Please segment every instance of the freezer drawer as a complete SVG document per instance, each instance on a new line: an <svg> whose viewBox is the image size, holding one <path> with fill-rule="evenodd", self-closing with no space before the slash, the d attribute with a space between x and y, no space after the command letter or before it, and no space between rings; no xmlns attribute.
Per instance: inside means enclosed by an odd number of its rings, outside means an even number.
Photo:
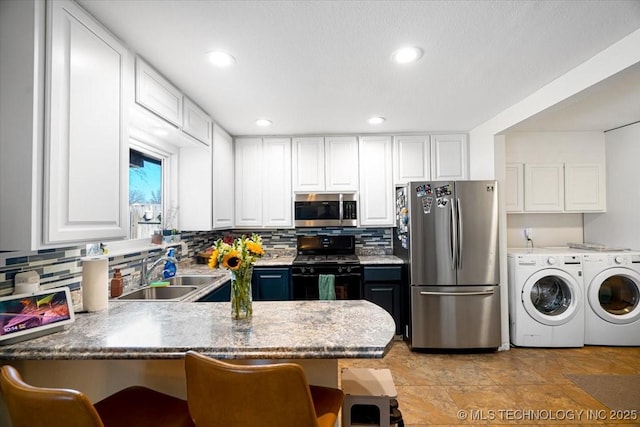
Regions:
<svg viewBox="0 0 640 427"><path fill-rule="evenodd" d="M411 286L411 331L410 347L417 349L497 349L501 344L500 329L500 303L499 286L449 286L443 287Z"/></svg>

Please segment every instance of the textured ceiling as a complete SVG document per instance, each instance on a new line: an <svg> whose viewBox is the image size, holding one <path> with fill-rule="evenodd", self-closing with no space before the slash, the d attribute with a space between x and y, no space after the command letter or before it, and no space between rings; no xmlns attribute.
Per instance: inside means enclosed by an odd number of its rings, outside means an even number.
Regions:
<svg viewBox="0 0 640 427"><path fill-rule="evenodd" d="M621 1L214 1L130 0L124 1L78 0L82 6L213 116L214 120L233 135L443 131L469 131L640 27L640 0ZM389 61L391 52L404 45L418 45L425 51L422 59L415 64L401 67ZM206 62L205 54L217 48L233 53L237 63L228 69L216 69ZM254 120L263 116L274 122L267 130L255 127ZM366 122L372 114L388 118L382 125L373 127Z"/></svg>

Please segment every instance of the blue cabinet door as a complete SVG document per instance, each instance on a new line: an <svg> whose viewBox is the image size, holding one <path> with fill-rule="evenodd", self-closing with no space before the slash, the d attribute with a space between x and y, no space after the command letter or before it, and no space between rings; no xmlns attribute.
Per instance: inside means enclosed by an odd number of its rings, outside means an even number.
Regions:
<svg viewBox="0 0 640 427"><path fill-rule="evenodd" d="M254 267L252 279L252 295L254 300L259 301L285 301L291 299L290 292L291 287L290 284L291 276L289 268L282 268Z"/></svg>
<svg viewBox="0 0 640 427"><path fill-rule="evenodd" d="M221 286L214 290L210 293L204 296L197 300L197 302L230 302L231 281L230 283L230 279Z"/></svg>
<svg viewBox="0 0 640 427"><path fill-rule="evenodd" d="M378 305L383 308L391 314L396 324L396 334L400 335L402 332L402 303L401 299L402 271L402 266L365 266L363 270L364 282L364 297L365 299Z"/></svg>

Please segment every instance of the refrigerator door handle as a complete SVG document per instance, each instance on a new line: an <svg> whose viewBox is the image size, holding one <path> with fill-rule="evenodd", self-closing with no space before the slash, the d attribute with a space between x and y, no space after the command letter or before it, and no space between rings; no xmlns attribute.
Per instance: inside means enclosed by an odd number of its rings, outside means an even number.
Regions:
<svg viewBox="0 0 640 427"><path fill-rule="evenodd" d="M450 227L450 247L451 269L456 270L458 266L458 250L457 223L458 221L456 208L455 199L452 199L450 204L451 208Z"/></svg>
<svg viewBox="0 0 640 427"><path fill-rule="evenodd" d="M464 292L439 292L421 291L419 295L432 296L474 296L491 295L495 294L493 290L486 291Z"/></svg>
<svg viewBox="0 0 640 427"><path fill-rule="evenodd" d="M460 198L457 198L457 222L458 230L457 253L457 269L462 269L462 250L464 242L463 226L462 215L462 209L461 202Z"/></svg>

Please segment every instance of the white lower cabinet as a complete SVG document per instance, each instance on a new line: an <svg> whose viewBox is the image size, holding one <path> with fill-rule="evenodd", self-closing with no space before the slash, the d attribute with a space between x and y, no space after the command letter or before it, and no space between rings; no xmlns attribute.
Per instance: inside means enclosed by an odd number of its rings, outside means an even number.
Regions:
<svg viewBox="0 0 640 427"><path fill-rule="evenodd" d="M359 226L392 226L394 222L394 196L392 166L392 144L391 137L385 136L364 136L359 138L359 168L360 174L359 209Z"/></svg>
<svg viewBox="0 0 640 427"><path fill-rule="evenodd" d="M292 226L291 156L291 140L287 138L237 138L235 144L235 227L272 227L287 228Z"/></svg>
<svg viewBox="0 0 640 427"><path fill-rule="evenodd" d="M72 1L48 2L48 90L45 125L44 216L44 244L51 244L98 239L121 238L127 235L128 198L126 193L128 172L128 114L132 88L129 65L130 57L124 46Z"/></svg>
<svg viewBox="0 0 640 427"><path fill-rule="evenodd" d="M234 178L234 163L233 140L231 136L218 126L214 124L212 145L213 179L213 204L212 208L213 224L214 229L232 228L234 224L234 185L231 183Z"/></svg>

